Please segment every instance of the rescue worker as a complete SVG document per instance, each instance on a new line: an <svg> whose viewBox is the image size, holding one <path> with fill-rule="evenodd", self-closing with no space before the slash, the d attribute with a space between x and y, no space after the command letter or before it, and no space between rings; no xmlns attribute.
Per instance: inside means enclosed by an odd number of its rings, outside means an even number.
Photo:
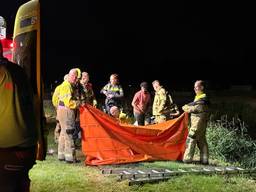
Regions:
<svg viewBox="0 0 256 192"><path fill-rule="evenodd" d="M173 103L173 101L170 94L162 87L159 81L160 80L156 80L152 82L153 87L155 91L154 101L153 102L152 113L155 119L154 118L155 123L159 123L164 122L169 119L170 119L170 110L171 106Z"/></svg>
<svg viewBox="0 0 256 192"><path fill-rule="evenodd" d="M60 85L62 84L59 85L56 87L52 96L52 103L55 108L56 112L56 115L57 113L58 108L59 96L59 91L61 86ZM61 127L59 121L57 117L57 115L56 116L56 126L54 132L54 139L55 143L58 143L59 135L60 135ZM64 77L64 81L67 81L68 77L68 75L67 73Z"/></svg>
<svg viewBox="0 0 256 192"><path fill-rule="evenodd" d="M119 120L120 124L121 123L131 124L132 122L132 121L127 114L123 113L117 106L112 106L110 109L110 115Z"/></svg>
<svg viewBox="0 0 256 192"><path fill-rule="evenodd" d="M86 72L82 72L82 76L80 82L80 95L81 103L87 103L95 107L97 106L97 101L93 90L92 85L89 81L89 74Z"/></svg>
<svg viewBox="0 0 256 192"><path fill-rule="evenodd" d="M120 108L121 106L121 98L123 98L124 94L122 86L119 83L119 79L118 74L111 74L110 78L110 82L104 86L100 92L106 96L105 103L105 108L107 113L110 114L110 109L112 106L116 106Z"/></svg>
<svg viewBox="0 0 256 192"><path fill-rule="evenodd" d="M9 61L3 57L3 48L0 40L0 115L0 188L0 192L7 192L15 191L20 192L28 192L30 187L29 171L35 163L36 157L36 147L38 139L38 132L36 122L33 93L31 84L29 82L25 72L20 66Z"/></svg>
<svg viewBox="0 0 256 192"><path fill-rule="evenodd" d="M151 97L149 92L148 91L148 86L147 82L142 82L140 85L141 90L137 92L136 92L134 96L131 104L133 107L134 116L136 121L138 125L145 125L145 116L147 111L148 111L151 101Z"/></svg>
<svg viewBox="0 0 256 192"><path fill-rule="evenodd" d="M61 130L58 143L58 159L61 161L65 161L68 163L72 163L77 162L76 155L75 145L74 143L73 134L75 130L75 126L76 110L79 107L80 103L74 96L74 89L73 85L77 82L78 72L76 69L71 69L69 72L67 81L65 81L60 85L59 96L59 100L57 113L57 117L59 121L61 126Z"/></svg>
<svg viewBox="0 0 256 192"><path fill-rule="evenodd" d="M187 145L184 156L183 161L183 162L187 163L191 163L193 159L194 154L196 145L197 145L200 151L200 162L203 164L208 164L208 160L209 156L208 151L208 146L206 138L206 132L207 122L209 117L208 112L209 114L209 101L204 91L205 87L204 82L205 81L199 80L195 82L194 86L194 90L196 94L194 101L190 103L183 106L182 109L186 112L191 114L190 119L190 128L187 140Z"/></svg>

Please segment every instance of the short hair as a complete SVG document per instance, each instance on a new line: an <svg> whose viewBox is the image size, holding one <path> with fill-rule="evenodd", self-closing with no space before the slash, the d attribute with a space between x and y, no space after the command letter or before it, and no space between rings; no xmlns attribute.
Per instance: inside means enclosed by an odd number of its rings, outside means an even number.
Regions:
<svg viewBox="0 0 256 192"><path fill-rule="evenodd" d="M148 89L148 83L146 82L142 82L140 85L140 87L142 87L146 89Z"/></svg>
<svg viewBox="0 0 256 192"><path fill-rule="evenodd" d="M151 83L154 84L156 83L160 85L160 81L159 80L155 80Z"/></svg>
<svg viewBox="0 0 256 192"><path fill-rule="evenodd" d="M82 76L86 76L85 75L89 76L89 73L87 72L82 72Z"/></svg>
<svg viewBox="0 0 256 192"><path fill-rule="evenodd" d="M116 73L112 74L109 76L112 77L116 79L119 79L119 75Z"/></svg>
<svg viewBox="0 0 256 192"><path fill-rule="evenodd" d="M198 82L200 86L204 87L202 88L205 89L206 87L206 82L202 80L198 80L195 82Z"/></svg>

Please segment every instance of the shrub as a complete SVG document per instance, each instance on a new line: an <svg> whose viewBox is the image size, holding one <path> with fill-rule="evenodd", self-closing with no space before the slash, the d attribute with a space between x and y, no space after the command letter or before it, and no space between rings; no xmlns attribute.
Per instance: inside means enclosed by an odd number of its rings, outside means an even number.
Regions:
<svg viewBox="0 0 256 192"><path fill-rule="evenodd" d="M256 155L256 142L250 138L247 132L246 124L237 117L232 118L232 120L228 120L228 115L223 115L225 116L221 116L220 120L210 120L208 125L207 132L207 138L209 146L209 152L212 157L215 158L226 161L226 162L237 163L245 167L256 167L256 160L255 162Z"/></svg>

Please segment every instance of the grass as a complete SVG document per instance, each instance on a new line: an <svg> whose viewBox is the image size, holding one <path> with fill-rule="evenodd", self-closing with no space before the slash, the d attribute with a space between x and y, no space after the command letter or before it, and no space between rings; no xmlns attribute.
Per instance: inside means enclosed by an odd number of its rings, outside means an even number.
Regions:
<svg viewBox="0 0 256 192"><path fill-rule="evenodd" d="M77 164L68 164L58 161L56 152L53 155L48 155L45 161L37 161L37 164L30 170L31 186L31 192L82 192L86 191L93 192L136 192L134 191L143 192L175 192L183 191L190 192L233 192L256 192L256 180L242 176L233 176L228 177L216 175L209 176L203 175L191 175L177 176L167 181L154 184L150 184L131 186L128 185L128 181L119 182L115 176L106 176L101 173L99 167L89 166L84 165L83 161ZM147 162L121 165L105 166L108 167L130 167L151 168L168 168L172 169L185 168L198 166L200 165L186 164L169 161L157 161L153 162ZM55 124L53 123L48 123L48 127L50 131L48 138L49 148L52 148L56 151L57 146L53 141L53 132ZM226 163L210 159L211 164L224 164ZM79 150L78 158L84 160L84 155Z"/></svg>

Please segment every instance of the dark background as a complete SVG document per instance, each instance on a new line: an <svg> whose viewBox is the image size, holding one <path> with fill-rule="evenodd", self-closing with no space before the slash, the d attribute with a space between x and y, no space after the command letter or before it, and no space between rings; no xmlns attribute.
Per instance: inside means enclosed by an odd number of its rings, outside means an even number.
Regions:
<svg viewBox="0 0 256 192"><path fill-rule="evenodd" d="M41 0L42 39L46 86L52 85L56 80L60 82L65 74L73 67L78 67L83 71L88 71L91 76L91 80L96 87L100 87L107 82L111 73L118 73L122 84L135 86L144 80L151 82L155 79L159 79L168 87L179 90L192 89L194 80L199 79L207 80L211 88L216 89L226 88L233 84L255 84L253 65L255 64L255 59L253 46L255 33L254 28L253 6L246 2L237 2L225 3L216 1L212 2L158 1L101 1L97 0L65 1L59 1ZM8 20L8 33L12 33L15 15L19 5L27 1L7 0L0 6L1 15Z"/></svg>

